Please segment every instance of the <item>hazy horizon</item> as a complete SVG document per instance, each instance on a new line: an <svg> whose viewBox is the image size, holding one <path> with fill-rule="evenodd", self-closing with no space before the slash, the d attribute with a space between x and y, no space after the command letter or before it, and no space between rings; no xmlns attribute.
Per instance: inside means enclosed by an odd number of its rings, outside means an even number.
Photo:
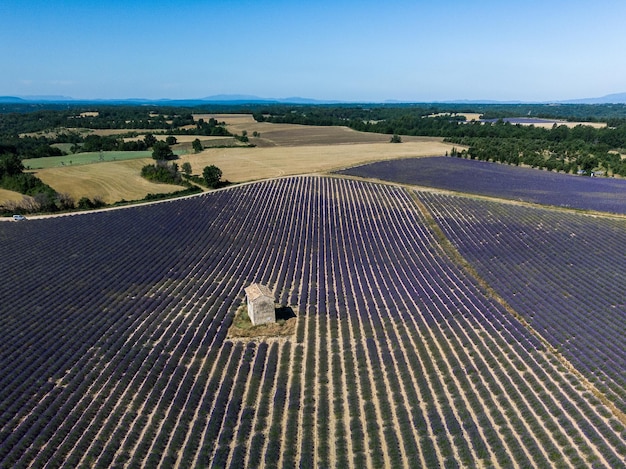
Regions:
<svg viewBox="0 0 626 469"><path fill-rule="evenodd" d="M280 0L227 2L194 0L173 7L172 2L139 0L130 3L119 0L88 1L66 0L54 2L5 0L0 7L0 53L6 65L0 77L0 96L66 96L76 99L197 99L217 95L250 95L266 98L300 97L324 101L379 102L389 101L420 102L478 100L543 102L598 97L626 91L626 64L618 60L626 33L621 23L626 14L626 3L611 1L497 2L493 0L472 3L454 0L435 2L401 0L384 3L368 1L318 2L307 6Z"/></svg>

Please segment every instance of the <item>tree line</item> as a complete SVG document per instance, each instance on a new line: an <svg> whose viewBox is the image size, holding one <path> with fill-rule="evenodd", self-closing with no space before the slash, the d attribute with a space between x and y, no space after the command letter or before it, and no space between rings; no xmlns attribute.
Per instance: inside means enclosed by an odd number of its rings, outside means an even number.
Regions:
<svg viewBox="0 0 626 469"><path fill-rule="evenodd" d="M195 123L191 110L171 107L141 106L65 106L61 109L37 108L28 112L28 109L8 107L2 114L0 121L0 135L36 132L59 128L121 129L174 129Z"/></svg>
<svg viewBox="0 0 626 469"><path fill-rule="evenodd" d="M170 138L176 135L231 136L224 123L212 118L195 121L189 109L166 109L119 106L111 106L102 108L75 108L59 110L40 110L20 113L16 112L1 114L0 125L0 147L4 153L14 154L24 159L67 155L56 144L72 144L71 153L101 151L145 151L153 145L144 139L136 139L139 135L134 129L152 129L154 135L166 135ZM105 136L92 133L86 134L80 129L121 129L118 135ZM31 135L38 132L47 133L43 135Z"/></svg>
<svg viewBox="0 0 626 469"><path fill-rule="evenodd" d="M588 176L597 174L626 176L626 165L617 151L611 151L608 146L588 144L583 141L569 141L557 142L545 140L530 140L517 138L501 139L475 138L467 137L465 138L449 138L444 140L449 142L469 146L469 149L460 151L453 148L452 156L458 156L481 160L517 165L525 165L550 171L555 171L569 173L576 173Z"/></svg>

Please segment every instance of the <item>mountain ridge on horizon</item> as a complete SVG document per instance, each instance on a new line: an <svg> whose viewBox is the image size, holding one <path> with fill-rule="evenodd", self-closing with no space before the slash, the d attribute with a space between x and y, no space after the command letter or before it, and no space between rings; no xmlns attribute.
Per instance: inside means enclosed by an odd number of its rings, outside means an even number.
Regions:
<svg viewBox="0 0 626 469"><path fill-rule="evenodd" d="M326 100L298 97L276 98L265 98L253 95L237 94L224 94L212 95L201 98L178 99L164 98L155 99L141 98L102 98L84 99L58 95L34 95L12 96L0 96L0 103L10 104L59 103L104 103L121 104L126 103L186 105L207 103L222 104L304 104L320 105L327 104L361 104L365 103L378 104L400 104L423 103L452 104L626 104L626 92L609 94L604 96L592 98L581 98L553 101L496 100L488 99L463 99L424 101L414 100L403 100L389 99L381 101L367 101Z"/></svg>

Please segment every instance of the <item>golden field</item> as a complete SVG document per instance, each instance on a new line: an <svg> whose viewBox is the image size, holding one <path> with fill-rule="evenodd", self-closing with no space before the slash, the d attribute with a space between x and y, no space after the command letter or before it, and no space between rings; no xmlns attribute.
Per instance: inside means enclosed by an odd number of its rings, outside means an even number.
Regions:
<svg viewBox="0 0 626 469"><path fill-rule="evenodd" d="M595 128L602 128L607 127L607 123L597 122L577 122L561 121L557 121L557 126L563 125L569 128L575 127L579 125L589 126ZM528 124L524 123L520 125L533 125L536 127L540 127L550 129L554 126L554 122L546 122L544 123L540 123Z"/></svg>
<svg viewBox="0 0 626 469"><path fill-rule="evenodd" d="M200 174L206 165L216 165L222 170L224 179L234 182L241 182L290 175L316 173L339 169L369 162L398 158L442 155L451 149L453 145L446 144L437 139L426 138L421 141L413 141L400 144L380 143L332 145L305 145L293 147L207 149L200 153L183 155L179 160L181 164L187 161L191 163L194 174Z"/></svg>
<svg viewBox="0 0 626 469"><path fill-rule="evenodd" d="M169 193L184 189L184 187L166 184L159 184L153 183L140 176L141 167L154 161L148 158L143 159L128 160L116 162L105 162L86 165L50 168L37 171L36 175L44 182L54 188L57 192L70 194L76 201L85 196L91 199L98 196L107 203L111 203L122 200L135 200L144 198L148 193Z"/></svg>
<svg viewBox="0 0 626 469"><path fill-rule="evenodd" d="M0 203L5 202L16 202L20 201L25 197L23 194L7 190L0 188Z"/></svg>

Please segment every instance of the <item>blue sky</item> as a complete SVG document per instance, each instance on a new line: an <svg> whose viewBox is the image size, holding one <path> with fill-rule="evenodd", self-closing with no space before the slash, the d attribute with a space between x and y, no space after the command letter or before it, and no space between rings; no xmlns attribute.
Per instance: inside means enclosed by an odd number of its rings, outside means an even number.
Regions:
<svg viewBox="0 0 626 469"><path fill-rule="evenodd" d="M0 96L62 95L77 98L199 98L220 94L241 94L278 98L298 96L319 99L354 101L434 101L476 99L547 101L599 96L626 91L626 64L624 60L626 4L623 0L516 1L488 0L377 1L189 0L182 2L162 0L1 0L0 11Z"/></svg>

